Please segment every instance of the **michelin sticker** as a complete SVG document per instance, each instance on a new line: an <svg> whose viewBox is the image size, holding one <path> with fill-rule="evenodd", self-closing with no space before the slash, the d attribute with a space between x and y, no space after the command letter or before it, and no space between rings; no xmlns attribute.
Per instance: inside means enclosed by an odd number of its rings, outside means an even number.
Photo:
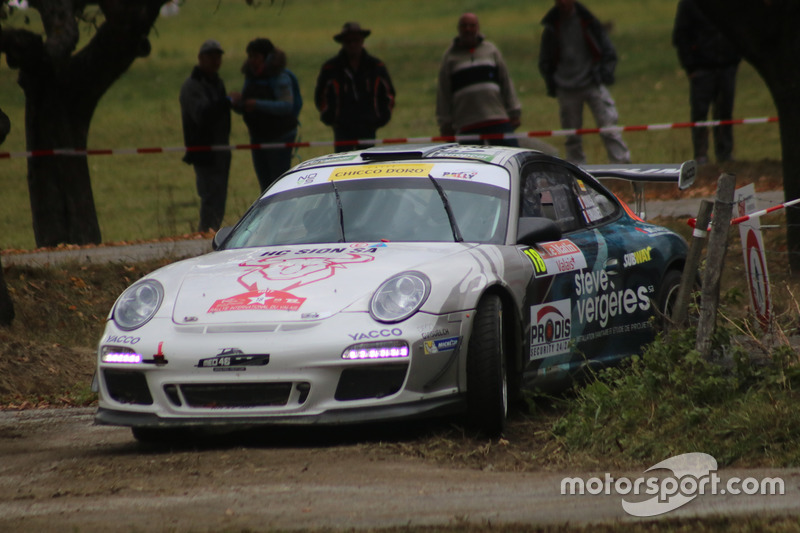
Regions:
<svg viewBox="0 0 800 533"><path fill-rule="evenodd" d="M424 348L425 354L430 354L453 350L458 346L459 339L458 336L444 339L425 341L424 344Z"/></svg>

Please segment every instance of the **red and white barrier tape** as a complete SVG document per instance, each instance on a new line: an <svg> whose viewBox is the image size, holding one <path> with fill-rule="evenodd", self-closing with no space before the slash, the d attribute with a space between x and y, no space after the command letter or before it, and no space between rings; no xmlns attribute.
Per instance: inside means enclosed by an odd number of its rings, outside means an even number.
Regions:
<svg viewBox="0 0 800 533"><path fill-rule="evenodd" d="M333 142L327 141L225 145L208 146L131 148L127 149L74 149L70 148L39 150L20 152L0 152L0 159L37 157L62 155L79 156L110 155L120 155L197 152L314 147L321 146L371 145L439 142L470 142L486 140L511 139L597 134L609 132L627 132L650 131L698 127L709 127L725 125L760 124L780 121L777 117L756 118L715 121L689 122L628 126L612 126L608 127L534 131L512 134L479 134L448 136L393 138Z"/></svg>
<svg viewBox="0 0 800 533"><path fill-rule="evenodd" d="M732 219L730 223L731 226L740 224L754 218L757 218L772 212L800 203L800 198L799 198L775 205L765 209ZM692 228L696 228L696 218L690 218L687 222Z"/></svg>

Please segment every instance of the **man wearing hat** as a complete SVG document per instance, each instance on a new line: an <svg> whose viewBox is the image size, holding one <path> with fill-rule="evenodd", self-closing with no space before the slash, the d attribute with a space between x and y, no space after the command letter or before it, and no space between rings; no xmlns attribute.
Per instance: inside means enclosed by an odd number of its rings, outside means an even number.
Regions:
<svg viewBox="0 0 800 533"><path fill-rule="evenodd" d="M218 73L221 65L223 50L219 42L210 38L201 45L198 55L198 63L182 85L179 98L181 106L184 139L187 149L183 161L194 166L197 190L201 201L198 231L218 230L224 217L231 160L231 153L227 150L220 151L194 150L193 147L205 147L217 145L228 145L231 127L230 114L230 104L224 84Z"/></svg>
<svg viewBox="0 0 800 533"><path fill-rule="evenodd" d="M367 53L364 47L364 40L372 31L363 28L356 22L346 22L342 30L332 38L343 46L338 54L324 63L319 74L315 91L315 103L320 112L322 123L333 127L336 153L369 147L369 144L358 144L353 141L361 139L375 139L377 129L388 123L394 106L395 92L387 69L383 62Z"/></svg>

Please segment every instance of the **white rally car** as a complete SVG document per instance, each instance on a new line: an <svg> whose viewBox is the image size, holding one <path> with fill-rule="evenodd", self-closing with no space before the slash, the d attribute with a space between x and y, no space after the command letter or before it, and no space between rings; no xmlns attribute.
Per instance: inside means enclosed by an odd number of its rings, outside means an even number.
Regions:
<svg viewBox="0 0 800 533"><path fill-rule="evenodd" d="M523 387L561 387L588 365L608 365L637 352L654 337L656 310L666 308L678 285L687 250L683 239L669 230L646 223L583 169L533 150L449 144L383 147L316 158L296 166L260 197L234 228L224 228L215 236L213 253L163 267L133 284L116 301L99 344L96 384L100 395L96 423L130 426L138 440L160 439L178 428L270 424L351 423L461 413L478 429L494 436L502 431L510 403ZM681 166L600 168L595 174L639 181L687 181L694 171L691 161Z"/></svg>

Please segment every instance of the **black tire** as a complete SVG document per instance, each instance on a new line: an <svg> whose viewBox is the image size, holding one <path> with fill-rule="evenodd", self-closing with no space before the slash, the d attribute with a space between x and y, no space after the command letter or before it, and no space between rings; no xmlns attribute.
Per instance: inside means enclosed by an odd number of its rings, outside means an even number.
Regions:
<svg viewBox="0 0 800 533"><path fill-rule="evenodd" d="M657 299L658 311L661 315L661 319L662 329L670 325L672 316L678 295L682 274L679 270L669 270L664 276L662 280Z"/></svg>
<svg viewBox="0 0 800 533"><path fill-rule="evenodd" d="M469 425L492 438L500 436L504 430L509 407L508 368L506 358L503 335L503 308L501 298L490 293L479 302L473 322L468 348L466 367L467 373L467 404Z"/></svg>

